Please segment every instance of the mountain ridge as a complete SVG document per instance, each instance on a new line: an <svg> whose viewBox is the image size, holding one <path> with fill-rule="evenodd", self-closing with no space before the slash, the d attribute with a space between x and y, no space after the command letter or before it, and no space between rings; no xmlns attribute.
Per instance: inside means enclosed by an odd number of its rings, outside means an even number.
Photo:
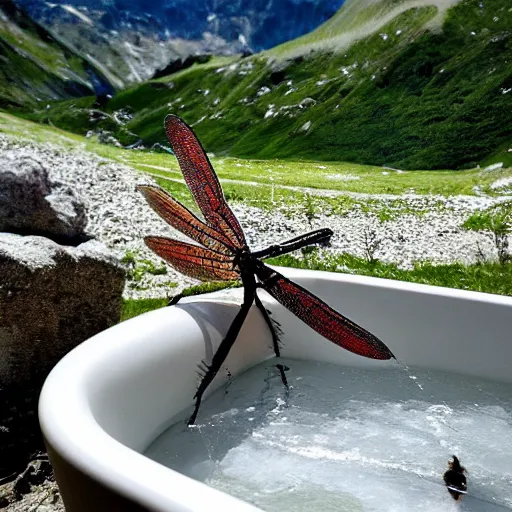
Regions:
<svg viewBox="0 0 512 512"><path fill-rule="evenodd" d="M411 0L407 1L399 0L347 0L343 5L343 9L338 10L336 14L320 26L309 33L277 46L269 51L269 55L285 58L293 58L299 55L303 55L312 51L340 51L361 39L373 34L386 25L403 12L411 9L432 6L437 7L437 14L425 27L432 29L440 28L448 9L462 0Z"/></svg>
<svg viewBox="0 0 512 512"><path fill-rule="evenodd" d="M73 97L89 94L113 93L114 89L105 76L85 59L75 53L62 41L32 19L11 0L3 0L0 6L0 58L2 62L0 69L0 107L25 107L29 105L35 105L40 101Z"/></svg>
<svg viewBox="0 0 512 512"><path fill-rule="evenodd" d="M289 59L277 59L271 51L241 59L197 65L180 72L124 90L115 96L105 107L108 114L121 110L130 112L129 119L121 129L107 125L123 144L130 142L124 135L128 130L148 146L166 143L161 121L167 113L176 113L192 125L210 152L250 158L293 158L348 161L407 169L452 169L473 167L490 159L510 160L512 113L510 102L512 87L512 13L504 0L463 0L446 10L442 23L438 24L439 9L433 4L406 9L384 26L346 47L334 50L317 50ZM79 103L56 105L49 111L35 113L33 118L83 133L91 129L87 123L87 99ZM400 0L407 7L416 1Z"/></svg>
<svg viewBox="0 0 512 512"><path fill-rule="evenodd" d="M110 80L119 87L149 79L157 69L161 69L174 60L196 54L235 54L245 52L256 52L300 35L314 28L334 14L343 0L219 0L211 2L205 0L192 3L188 0L162 0L150 3L121 0L55 0L51 3L44 0L15 0L21 5L37 20L110 75Z"/></svg>

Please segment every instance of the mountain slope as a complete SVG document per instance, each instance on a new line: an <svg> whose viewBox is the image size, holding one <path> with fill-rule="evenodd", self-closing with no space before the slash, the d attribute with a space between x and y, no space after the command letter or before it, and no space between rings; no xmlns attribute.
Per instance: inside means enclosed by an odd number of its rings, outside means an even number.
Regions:
<svg viewBox="0 0 512 512"><path fill-rule="evenodd" d="M338 50L334 44L328 52L324 47L289 59L270 52L220 66L196 66L170 76L121 92L106 106L109 113L123 108L131 113L125 127L149 144L166 141L161 124L168 112L177 113L194 126L207 149L214 152L254 158L293 157L349 161L413 169L458 168L472 166L493 155L504 160L509 157L512 121L512 40L510 32L512 14L506 0L464 0L440 14L439 5L417 6L416 0L400 0L402 6L411 6L373 32ZM69 105L62 105L36 116L40 120L57 120L64 127L77 129L75 113L70 113ZM362 13L367 6L366 0L354 0L339 11L360 4ZM79 129L84 132L89 128L83 125Z"/></svg>
<svg viewBox="0 0 512 512"><path fill-rule="evenodd" d="M411 9L431 6L436 8L436 16L425 25L430 29L438 29L443 23L447 10L456 4L460 0L347 0L344 5L333 17L313 31L303 36L287 42L272 49L269 54L283 58L291 58L309 53L313 51L339 51L377 31L388 24L401 14Z"/></svg>
<svg viewBox="0 0 512 512"><path fill-rule="evenodd" d="M78 51L92 59L99 66L114 77L118 85L124 85L149 79L157 69L162 69L172 60L194 54L234 54L249 50L253 52L276 45L310 31L333 15L343 0L217 0L213 2L206 0L159 0L152 2L125 0L56 0L51 3L44 0L17 0L32 16Z"/></svg>
<svg viewBox="0 0 512 512"><path fill-rule="evenodd" d="M40 101L78 96L100 92L114 92L106 79L85 60L71 51L45 29L33 21L10 0L3 0L0 7L0 108L19 106L35 105Z"/></svg>

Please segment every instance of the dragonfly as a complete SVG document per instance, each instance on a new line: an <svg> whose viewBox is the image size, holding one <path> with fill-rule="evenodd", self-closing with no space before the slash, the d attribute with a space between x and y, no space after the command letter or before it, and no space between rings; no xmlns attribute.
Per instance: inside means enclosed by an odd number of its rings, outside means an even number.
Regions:
<svg viewBox="0 0 512 512"><path fill-rule="evenodd" d="M241 281L243 288L243 302L210 362L202 361L202 377L193 399L195 403L193 412L188 421L189 426L195 423L203 395L221 368L235 342L253 303L259 309L271 334L273 347L276 357L280 357L280 326L270 315L258 295L258 290L263 289L288 310L319 334L342 348L364 357L381 360L395 358L387 346L378 338L332 308L318 297L265 264L262 260L295 251L310 245L327 243L334 232L327 228L317 229L265 249L251 252L240 224L227 202L217 176L204 149L191 128L177 115L168 115L165 119L165 130L170 146L177 159L185 181L205 220L202 220L160 187L149 185L140 185L136 188L142 193L150 207L170 225L192 240L195 244L160 236L148 236L143 239L148 247L178 271L190 277L204 281Z"/></svg>

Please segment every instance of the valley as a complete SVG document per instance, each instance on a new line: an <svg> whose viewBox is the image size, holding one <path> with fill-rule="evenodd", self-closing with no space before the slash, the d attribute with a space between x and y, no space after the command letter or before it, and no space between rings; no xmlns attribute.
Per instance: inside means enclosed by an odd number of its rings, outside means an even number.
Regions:
<svg viewBox="0 0 512 512"><path fill-rule="evenodd" d="M176 113L190 123L207 149L216 154L255 159L299 159L349 162L392 167L405 170L429 169L469 169L500 162L511 166L512 86L512 46L508 27L512 25L512 13L503 0L490 0L480 7L479 0L464 0L444 11L443 22L438 20L439 8L433 3L418 8L415 3L377 30L356 41L348 48L306 51L299 39L269 51L245 58L234 56L219 58L121 91L97 110L94 97L50 104L27 114L27 118L82 134L108 132L122 145L142 144L146 147L166 143L161 124L166 113ZM359 12L355 20L368 18L364 2L353 1ZM429 28L435 21L443 30ZM123 113L123 120L115 119L116 113ZM319 27L318 32L325 35L326 28ZM336 32L330 35L333 42L337 36Z"/></svg>

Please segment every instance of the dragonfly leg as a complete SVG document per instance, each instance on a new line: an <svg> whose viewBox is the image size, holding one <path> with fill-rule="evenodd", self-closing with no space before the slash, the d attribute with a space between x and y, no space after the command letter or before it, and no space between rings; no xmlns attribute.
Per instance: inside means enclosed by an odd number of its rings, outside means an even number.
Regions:
<svg viewBox="0 0 512 512"><path fill-rule="evenodd" d="M229 353L231 348L235 342L254 300L255 290L244 295L244 302L241 306L226 335L212 359L211 365L207 367L206 373L204 375L194 396L195 402L194 410L188 421L188 425L194 425L202 398L204 393L217 374Z"/></svg>
<svg viewBox="0 0 512 512"><path fill-rule="evenodd" d="M289 389L289 387L288 382L286 377L285 372L289 370L289 367L286 366L282 364L277 364L276 367L279 371L281 378L282 381L286 388Z"/></svg>
<svg viewBox="0 0 512 512"><path fill-rule="evenodd" d="M256 293L255 296L255 303L258 308L261 312L265 321L267 324L271 332L273 342L273 346L276 357L280 358L280 345L279 334L282 334L279 323L270 316L270 312L266 309ZM286 390L286 397L288 400L289 392L289 387L287 379L285 373L289 368L281 364L277 364L276 367L279 371L281 378L281 380Z"/></svg>
<svg viewBox="0 0 512 512"><path fill-rule="evenodd" d="M290 389L286 376L285 372L289 370L289 369L290 368L285 365L281 364L277 364L275 365L278 370L280 374L281 380L285 388L285 400L287 404L289 399L290 393Z"/></svg>
<svg viewBox="0 0 512 512"><path fill-rule="evenodd" d="M269 312L265 307L259 298L257 294L255 296L255 304L261 312L266 323L271 333L273 345L274 350L276 357L280 357L279 335L281 332L278 322L271 318Z"/></svg>
<svg viewBox="0 0 512 512"><path fill-rule="evenodd" d="M180 293L172 297L167 296L168 302L167 306L172 306L177 304L182 298L202 295L212 292L210 291L224 290L222 289L232 288L236 282L226 282L225 287L220 286L209 291L204 289L203 285L193 286L184 291L187 293ZM221 283L219 281L219 286Z"/></svg>
<svg viewBox="0 0 512 512"><path fill-rule="evenodd" d="M183 294L181 293L178 294L170 298L170 300L168 300L168 302L167 306L172 306L176 304L183 298Z"/></svg>

